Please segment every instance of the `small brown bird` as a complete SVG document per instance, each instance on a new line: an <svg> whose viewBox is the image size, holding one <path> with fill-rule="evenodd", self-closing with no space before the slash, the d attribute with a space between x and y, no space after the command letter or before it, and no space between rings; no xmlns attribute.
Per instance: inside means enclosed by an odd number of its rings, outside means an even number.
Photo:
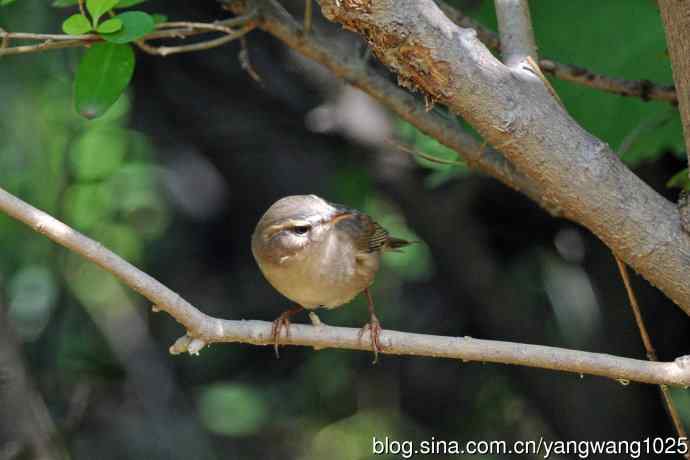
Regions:
<svg viewBox="0 0 690 460"><path fill-rule="evenodd" d="M330 309L348 303L362 291L367 296L370 320L361 330L360 337L369 328L376 363L381 346L379 340L381 326L375 312L369 289L379 268L380 256L382 252L407 246L410 242L402 239L391 237L385 229L365 213L339 205L330 203L315 195L297 195L283 198L272 205L260 219L252 237L252 252L263 274L274 288L298 305L281 314L274 322L272 332L276 354L278 355L279 336L282 328L289 334L290 317L304 309L312 310L320 307Z"/></svg>

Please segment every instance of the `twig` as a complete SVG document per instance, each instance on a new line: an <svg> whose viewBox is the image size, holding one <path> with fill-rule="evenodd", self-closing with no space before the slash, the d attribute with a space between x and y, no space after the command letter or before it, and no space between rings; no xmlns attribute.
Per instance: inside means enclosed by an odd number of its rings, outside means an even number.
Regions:
<svg viewBox="0 0 690 460"><path fill-rule="evenodd" d="M549 81L544 75L538 65L531 56L527 56L525 60L525 64L527 69L528 69L538 77L547 90L563 109L565 109L565 106L562 101L560 97L555 90Z"/></svg>
<svg viewBox="0 0 690 460"><path fill-rule="evenodd" d="M241 66L248 74L252 79L258 83L262 83L261 78L255 70L251 62L246 36L242 36L240 40L241 49L238 55L238 58Z"/></svg>
<svg viewBox="0 0 690 460"><path fill-rule="evenodd" d="M204 346L216 342L238 342L259 345L273 345L271 333L272 323L263 321L239 321L223 320L206 315L155 279L118 256L99 243L87 237L47 214L0 188L0 210L33 229L103 268L152 302L157 310L165 310L189 331L170 348L171 353L198 353ZM402 355L426 356L530 366L562 371L603 376L608 378L658 384L690 385L690 356L666 363L652 362L602 354L543 346L467 338L434 336L383 330L380 338L384 348L383 353ZM282 339L281 343L322 348L336 348L369 351L369 343L361 340L358 329L322 325L318 327L294 324L291 328L290 336Z"/></svg>
<svg viewBox="0 0 690 460"><path fill-rule="evenodd" d="M630 80L598 74L584 68L573 65L560 63L547 59L540 59L539 65L543 72L565 81L568 81L600 90L628 97L637 97L645 101L654 100L665 101L673 104L677 104L676 88L672 85L663 85L646 80Z"/></svg>
<svg viewBox="0 0 690 460"><path fill-rule="evenodd" d="M429 155L414 148L403 144L392 139L387 139L386 143L404 152L416 157L419 157L431 162L446 165L465 166L467 165L463 162L455 160L448 160Z"/></svg>
<svg viewBox="0 0 690 460"><path fill-rule="evenodd" d="M223 32L229 34L233 32L232 26L242 24L246 22L246 18L243 18L239 21L236 20L239 18L234 18L226 23L208 23L192 22L180 21L161 23L155 27L158 29L181 28L191 30L203 30Z"/></svg>
<svg viewBox="0 0 690 460"><path fill-rule="evenodd" d="M630 80L598 74L582 67L557 62L553 60L541 58L538 62L539 66L544 73L563 80L628 97L638 97L645 101L652 100L659 100L677 104L677 95L673 85L663 85L646 80ZM474 29L477 33L478 38L488 47L494 49L500 49L500 43L498 35L493 31L467 16L457 9L449 5L443 0L435 0L439 7L450 19L461 27Z"/></svg>
<svg viewBox="0 0 690 460"><path fill-rule="evenodd" d="M71 41L75 40L92 41L99 40L102 38L96 34L70 35L64 34L42 34L36 33L14 32L8 32L1 30L2 34L9 38L17 40L32 40Z"/></svg>
<svg viewBox="0 0 690 460"><path fill-rule="evenodd" d="M137 44L141 49L149 54L158 55L163 57L174 54L199 51L217 47L239 38L243 36L255 28L256 24L251 23L236 31L233 31L224 36L211 40L187 45L175 46L174 47L164 46L156 47L146 44L144 40L138 41Z"/></svg>
<svg viewBox="0 0 690 460"><path fill-rule="evenodd" d="M311 32L312 24L312 0L305 0L304 23L304 27L303 25L305 35L307 35Z"/></svg>
<svg viewBox="0 0 690 460"><path fill-rule="evenodd" d="M639 140L641 136L659 128L665 124L676 115L675 110L669 108L668 112L658 114L642 121L624 137L617 151L618 156L622 159L625 155L635 144Z"/></svg>
<svg viewBox="0 0 690 460"><path fill-rule="evenodd" d="M77 39L79 40L66 40L54 41L49 39L39 44L31 45L10 46L5 48L0 48L0 57L10 55L33 53L51 50L84 46L99 40ZM11 33L8 33L3 35L3 40L7 40L14 38Z"/></svg>
<svg viewBox="0 0 690 460"><path fill-rule="evenodd" d="M614 255L619 271L625 287L633 314L649 361L658 362L658 358L645 325L637 299L632 286L626 265L616 256ZM668 386L664 384L659 384L659 390L666 410L679 438L684 439L687 443L687 434L669 391ZM690 452L685 452L685 458L690 458Z"/></svg>
<svg viewBox="0 0 690 460"><path fill-rule="evenodd" d="M536 61L538 57L527 0L494 0L501 42L501 53L505 64L512 67L520 64L529 57Z"/></svg>
<svg viewBox="0 0 690 460"><path fill-rule="evenodd" d="M42 34L18 32L8 32L0 29L0 33L3 43L9 43L9 39L20 40L42 41L40 43L31 45L9 46L0 47L0 56L41 52L49 50L83 46L103 40L101 36L96 34L73 35L53 34ZM230 35L239 32L232 28L241 25L250 26L256 15L254 10L250 10L244 15L212 23L206 23L179 21L162 23L156 26L156 30L142 37L140 42L157 39L179 39L207 33L220 32ZM217 40L193 44L200 49L206 49L210 47L219 46ZM152 54L161 54L156 52L157 48L148 45ZM233 39L221 41L221 45ZM205 48L202 44L209 45Z"/></svg>

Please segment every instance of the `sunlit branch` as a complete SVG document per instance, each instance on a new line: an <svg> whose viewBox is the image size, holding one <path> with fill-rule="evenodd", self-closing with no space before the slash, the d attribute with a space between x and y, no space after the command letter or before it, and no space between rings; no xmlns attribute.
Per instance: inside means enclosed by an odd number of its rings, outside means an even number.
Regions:
<svg viewBox="0 0 690 460"><path fill-rule="evenodd" d="M171 353L197 353L207 345L218 342L233 342L272 346L271 323L263 321L225 320L208 316L158 281L112 252L99 243L78 232L44 212L26 203L0 188L0 210L45 236L96 264L145 297L155 305L154 309L165 311L186 328L187 333L170 348ZM679 358L673 362L661 363L553 347L476 339L465 337L447 337L408 333L386 330L381 333L382 353L400 355L424 356L474 361L512 364L607 377L626 383L632 381L659 384L690 385L690 358ZM335 348L370 351L369 341L360 337L358 329L326 326L312 326L293 324L288 337L281 338L281 343L319 348Z"/></svg>

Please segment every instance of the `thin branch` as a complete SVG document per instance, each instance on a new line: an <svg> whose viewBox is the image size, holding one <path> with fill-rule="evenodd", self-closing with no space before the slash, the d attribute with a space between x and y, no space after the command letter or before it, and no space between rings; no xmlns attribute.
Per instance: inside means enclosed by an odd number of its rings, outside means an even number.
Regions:
<svg viewBox="0 0 690 460"><path fill-rule="evenodd" d="M312 4L312 0L305 0L304 24L303 28L306 36L311 32L312 26L312 11L313 7Z"/></svg>
<svg viewBox="0 0 690 460"><path fill-rule="evenodd" d="M238 55L238 59L243 70L248 73L251 78L258 83L263 83L261 78L254 68L251 61L246 37L241 37L240 42L241 47L240 51Z"/></svg>
<svg viewBox="0 0 690 460"><path fill-rule="evenodd" d="M9 38L17 40L52 41L72 41L76 40L89 41L96 41L101 39L100 35L94 34L71 35L65 34L43 34L37 33L15 32L9 32L3 31L3 35Z"/></svg>
<svg viewBox="0 0 690 460"><path fill-rule="evenodd" d="M675 109L669 108L667 111L655 114L649 118L641 120L639 124L628 133L623 139L617 150L617 154L621 159L625 157L626 153L639 141L642 136L660 128L677 115Z"/></svg>
<svg viewBox="0 0 690 460"><path fill-rule="evenodd" d="M644 101L657 100L677 104L676 88L672 85L662 85L646 80L630 80L598 74L584 68L573 65L560 63L547 59L541 59L538 64L544 73L563 80L628 97L638 97Z"/></svg>
<svg viewBox="0 0 690 460"><path fill-rule="evenodd" d="M255 17L255 11L249 10L245 15L211 23L206 23L179 21L162 23L156 26L156 30L142 37L140 42L157 39L180 39L207 33L219 32L227 34L226 37L190 45L196 47L192 51L219 46L237 38L228 39L227 37L236 34L244 29L236 30L232 27L243 25L248 28ZM102 41L102 37L96 34L73 35L53 34L42 34L18 32L7 32L0 28L0 35L3 44L0 48L0 56L32 53L58 49L86 46L95 42ZM41 41L41 43L29 45L8 46L9 40L22 40ZM154 51L160 49L149 46L152 54L165 55L176 53L178 47L169 47L175 49L165 54Z"/></svg>
<svg viewBox="0 0 690 460"><path fill-rule="evenodd" d="M448 160L429 155L414 148L391 139L387 139L386 143L401 151L409 154L414 157L418 157L434 163L445 165L462 166L467 166L464 162L456 160Z"/></svg>
<svg viewBox="0 0 690 460"><path fill-rule="evenodd" d="M147 44L143 41L139 41L137 44L141 49L150 54L162 56L164 57L169 55L190 52L205 50L221 46L229 42L237 39L245 35L254 29L257 25L250 23L242 28L226 35L212 40L186 45L175 46L173 47L165 46L155 47Z"/></svg>
<svg viewBox="0 0 690 460"><path fill-rule="evenodd" d="M633 314L649 361L658 362L658 358L646 328L636 296L632 286L626 265L619 258L614 255L615 260L625 287ZM679 438L687 440L687 434L684 427L671 396L667 385L662 384L658 387L666 410ZM690 458L690 452L685 452L685 458Z"/></svg>
<svg viewBox="0 0 690 460"><path fill-rule="evenodd" d="M539 66L544 73L569 82L575 83L603 91L610 92L623 96L640 98L645 101L654 100L669 102L673 104L677 104L677 95L673 85L662 85L646 80L629 80L595 73L585 68L574 65L561 63L548 59L541 58L538 62ZM441 0L435 0L438 5L451 20L461 27L474 29L477 33L478 38L488 47L494 49L500 49L500 43L498 35L493 31Z"/></svg>
<svg viewBox="0 0 690 460"><path fill-rule="evenodd" d="M61 40L59 41L47 40L41 43L33 45L24 45L16 46L0 47L0 57L9 55L13 55L35 53L51 50L77 47L84 46L94 42L87 39L81 39L77 40ZM13 38L11 33L5 33L3 36L3 40L9 40Z"/></svg>
<svg viewBox="0 0 690 460"><path fill-rule="evenodd" d="M494 0L501 43L501 51L504 63L509 66L514 67L522 63L530 56L536 62L538 58L536 45L530 17L529 6L527 0Z"/></svg>
<svg viewBox="0 0 690 460"><path fill-rule="evenodd" d="M658 383L658 378L672 385L684 385L690 378L690 367L685 368L683 362L656 363L604 354L553 347L460 337L436 336L384 330L380 337L384 354L434 357L472 361L519 365L576 373L602 376L625 382L626 380L648 383ZM313 347L317 349L330 348L370 351L370 344L359 337L359 329L341 327L292 324L289 337L281 337L281 344ZM271 322L248 320L242 321L216 320L215 331L204 339L205 343L222 342L248 343L256 345L273 345ZM173 354L190 351L190 344L196 340L185 335L170 348Z"/></svg>
<svg viewBox="0 0 690 460"><path fill-rule="evenodd" d="M271 334L272 323L263 321L239 321L223 320L206 315L155 279L121 258L97 242L87 237L47 214L0 188L0 209L10 216L103 268L152 302L157 310L166 311L189 331L170 348L171 353L197 353L206 345L217 342L235 342L259 345L273 345ZM383 330L381 337L384 354L424 356L521 365L584 374L596 375L619 380L659 384L690 385L690 356L666 363L652 362L609 355L543 346L455 337L444 337ZM308 346L316 348L336 348L369 351L369 344L361 339L358 329L326 326L311 326L295 324L291 328L289 336L280 341L285 344Z"/></svg>
<svg viewBox="0 0 690 460"><path fill-rule="evenodd" d="M159 29L182 28L190 30L202 30L222 32L228 34L233 33L231 26L235 25L237 18L233 18L233 24L215 23L209 23L191 22L179 21L163 23L159 24L156 28ZM239 25L247 21L245 19L236 25Z"/></svg>

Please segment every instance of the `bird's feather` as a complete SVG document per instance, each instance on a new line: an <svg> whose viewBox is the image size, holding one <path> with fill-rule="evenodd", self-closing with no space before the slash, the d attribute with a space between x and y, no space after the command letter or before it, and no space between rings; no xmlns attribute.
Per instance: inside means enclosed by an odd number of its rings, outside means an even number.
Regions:
<svg viewBox="0 0 690 460"><path fill-rule="evenodd" d="M350 235L355 242L355 247L362 252L370 253L378 251L393 250L401 248L410 244L407 240L391 237L386 229L366 214L340 205L333 205L337 211L331 222L339 229Z"/></svg>

